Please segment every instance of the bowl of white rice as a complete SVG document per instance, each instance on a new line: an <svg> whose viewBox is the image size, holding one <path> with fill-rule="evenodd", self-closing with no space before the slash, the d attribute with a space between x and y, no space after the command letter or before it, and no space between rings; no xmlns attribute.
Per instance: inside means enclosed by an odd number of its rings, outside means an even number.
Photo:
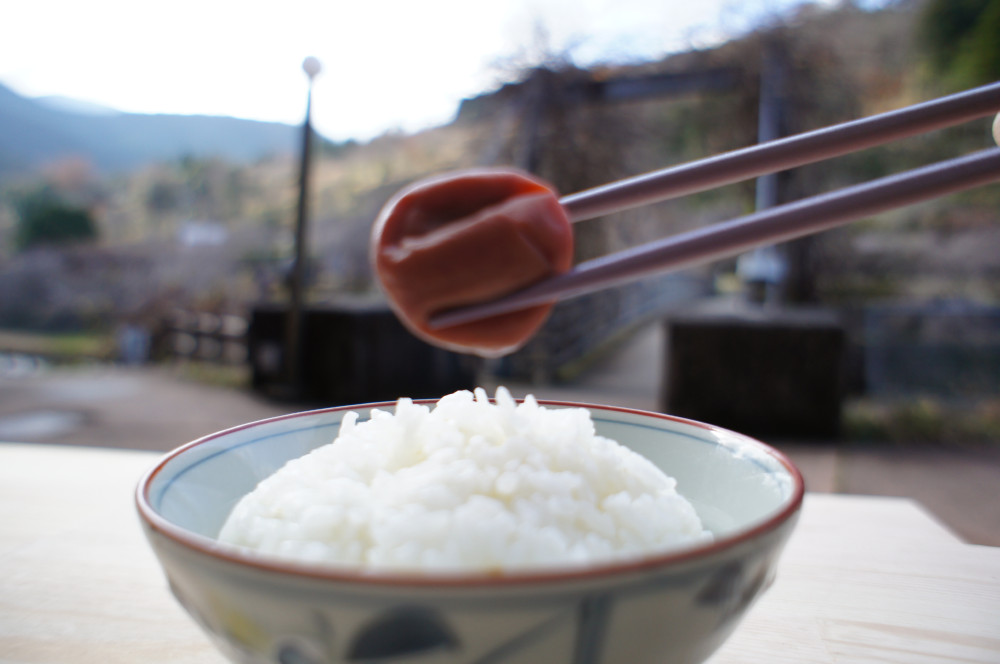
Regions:
<svg viewBox="0 0 1000 664"><path fill-rule="evenodd" d="M492 399L482 390L458 392L436 401L400 401L316 410L260 421L204 437L167 454L139 483L136 498L142 524L176 598L232 661L313 664L332 662L578 663L701 662L717 649L773 578L780 552L793 527L805 492L801 475L783 455L758 441L724 429L666 415L607 406L515 399L502 387Z"/></svg>

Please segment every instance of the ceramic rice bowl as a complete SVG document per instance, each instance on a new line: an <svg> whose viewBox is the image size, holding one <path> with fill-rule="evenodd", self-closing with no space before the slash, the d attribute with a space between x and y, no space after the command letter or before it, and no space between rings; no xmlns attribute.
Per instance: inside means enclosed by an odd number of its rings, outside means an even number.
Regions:
<svg viewBox="0 0 1000 664"><path fill-rule="evenodd" d="M501 576L475 573L423 575L359 572L270 559L219 545L214 539L234 504L286 461L334 440L344 414L355 409L364 420L373 404L306 412L253 423L201 438L168 454L140 482L136 495L141 522L176 598L232 661L243 663L320 664L329 662L498 664L503 663L641 664L649 662L693 663L705 661L729 636L752 603L773 580L778 557L796 522L804 491L801 474L782 454L751 438L713 426L659 414L604 406L542 402L547 407L582 406L589 409L599 435L610 437L645 456L678 481L678 491L692 503L715 541L686 550L580 569L523 571Z"/></svg>

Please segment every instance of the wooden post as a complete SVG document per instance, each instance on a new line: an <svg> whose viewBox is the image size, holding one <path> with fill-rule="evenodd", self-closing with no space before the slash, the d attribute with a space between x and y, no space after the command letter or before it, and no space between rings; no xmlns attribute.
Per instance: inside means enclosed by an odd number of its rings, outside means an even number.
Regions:
<svg viewBox="0 0 1000 664"><path fill-rule="evenodd" d="M785 91L785 62L781 47L776 41L769 39L764 41L760 76L758 110L758 143L764 143L783 137L782 110ZM749 300L758 303L773 303L780 301L783 283L788 272L788 261L785 248L765 245L739 257L737 269L744 282ZM755 209L761 211L778 205L781 201L779 173L769 173L756 178Z"/></svg>

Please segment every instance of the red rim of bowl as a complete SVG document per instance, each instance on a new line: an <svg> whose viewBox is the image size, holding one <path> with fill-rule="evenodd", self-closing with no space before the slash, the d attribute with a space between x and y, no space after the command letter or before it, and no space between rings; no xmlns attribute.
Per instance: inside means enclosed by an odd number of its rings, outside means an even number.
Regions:
<svg viewBox="0 0 1000 664"><path fill-rule="evenodd" d="M395 407L396 401L341 406L286 414L240 425L204 436L179 447L163 456L140 480L135 496L138 513L148 527L180 545L225 562L269 572L348 584L384 586L431 587L489 587L591 580L680 564L733 548L779 527L800 509L805 491L804 479L796 466L780 451L754 438L721 427L671 415L623 407L564 401L538 400L539 405L561 407L580 407L594 410L626 413L674 422L735 437L756 446L779 462L790 475L793 485L792 495L783 507L764 521L704 545L622 561L562 569L540 568L493 573L468 572L438 573L413 573L346 569L270 558L228 547L209 537L193 533L167 520L150 505L148 495L151 483L168 462L193 448L225 435L273 422L342 411ZM433 405L437 399L426 399L414 403Z"/></svg>

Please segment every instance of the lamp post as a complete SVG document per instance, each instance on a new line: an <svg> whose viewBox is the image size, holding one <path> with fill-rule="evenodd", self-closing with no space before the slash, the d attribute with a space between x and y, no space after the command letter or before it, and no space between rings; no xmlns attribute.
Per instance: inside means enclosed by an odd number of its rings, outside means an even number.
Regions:
<svg viewBox="0 0 1000 664"><path fill-rule="evenodd" d="M307 215L310 150L312 139L311 114L312 84L321 69L321 64L318 59L310 56L303 61L302 67L308 78L307 104L302 134L301 157L299 175L299 193L298 197L294 244L294 260L289 280L290 300L287 321L285 351L287 389L292 397L301 396L300 356L301 358L303 308L305 297L306 264L308 259Z"/></svg>

